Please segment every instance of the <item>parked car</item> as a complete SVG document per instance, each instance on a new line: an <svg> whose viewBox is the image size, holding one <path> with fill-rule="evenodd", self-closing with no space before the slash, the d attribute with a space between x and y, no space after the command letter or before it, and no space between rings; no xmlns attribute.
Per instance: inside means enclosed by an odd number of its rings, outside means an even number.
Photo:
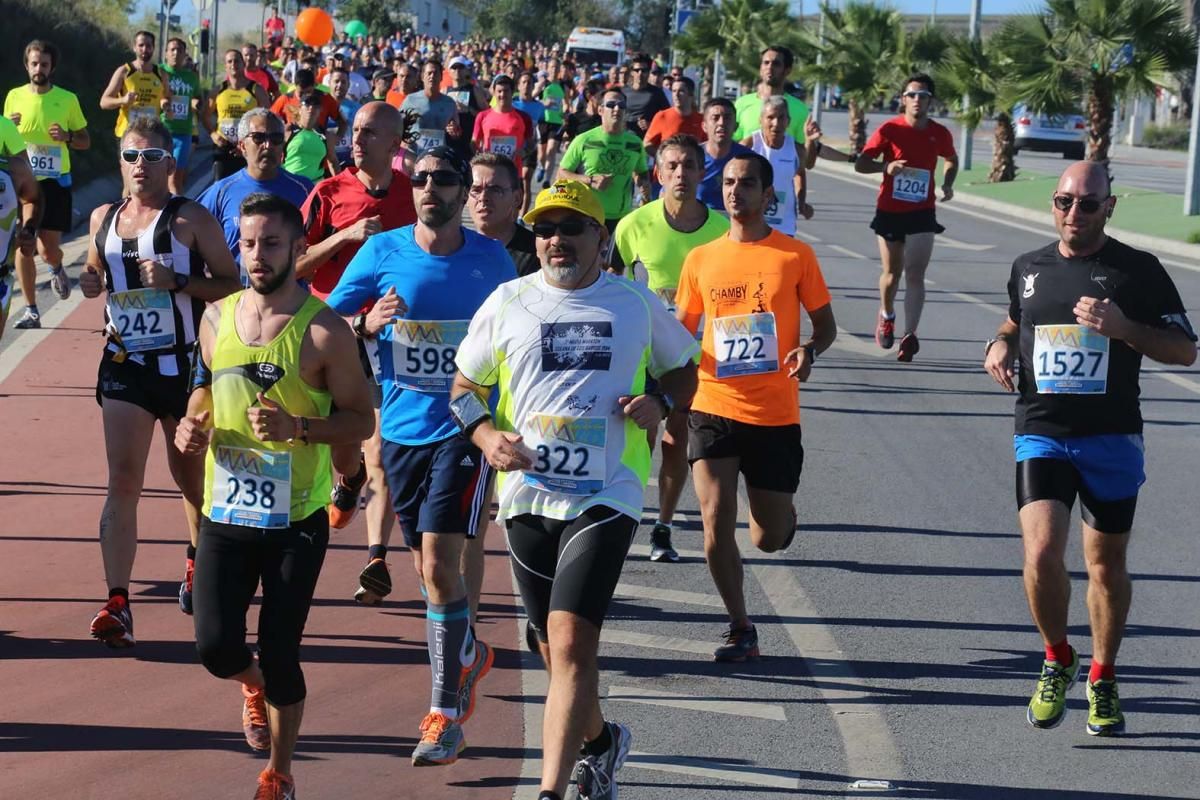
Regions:
<svg viewBox="0 0 1200 800"><path fill-rule="evenodd" d="M1085 118L1080 115L1051 115L1034 113L1023 104L1019 104L1012 110L1015 127L1015 150L1024 150L1061 153L1066 159L1081 160L1086 157L1087 127Z"/></svg>

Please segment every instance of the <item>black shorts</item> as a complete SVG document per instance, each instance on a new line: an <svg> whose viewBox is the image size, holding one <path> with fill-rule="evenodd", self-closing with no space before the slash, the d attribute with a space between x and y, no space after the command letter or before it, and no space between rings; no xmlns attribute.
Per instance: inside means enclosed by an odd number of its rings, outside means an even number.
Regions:
<svg viewBox="0 0 1200 800"><path fill-rule="evenodd" d="M543 120L537 123L537 133L539 142L546 142L549 137L550 139L552 127L551 124ZM554 126L556 131L559 126Z"/></svg>
<svg viewBox="0 0 1200 800"><path fill-rule="evenodd" d="M577 615L601 627L638 525L634 518L606 506L598 505L588 508L574 520L564 521L528 514L519 515L507 521L507 538L514 573L528 618L541 641L547 641L546 622L551 611L566 611Z"/></svg>
<svg viewBox="0 0 1200 800"><path fill-rule="evenodd" d="M748 486L758 489L794 494L798 487L803 465L802 431L799 424L779 426L760 426L694 410L689 413L688 426L688 457L690 465L703 459L740 458L739 469Z"/></svg>
<svg viewBox="0 0 1200 800"><path fill-rule="evenodd" d="M870 228L879 236L888 242L904 242L908 235L923 233L943 233L945 228L937 223L935 209L930 208L911 212L900 213L877 210L870 224Z"/></svg>
<svg viewBox="0 0 1200 800"><path fill-rule="evenodd" d="M38 181L42 191L44 210L39 229L68 233L73 227L73 214L72 191L71 187L63 187L53 178Z"/></svg>
<svg viewBox="0 0 1200 800"><path fill-rule="evenodd" d="M441 441L422 445L402 445L384 439L382 443L382 460L398 523L401 527L406 545L415 549L420 547L422 534L463 534L473 539L487 496L492 470L478 449L463 437L457 434Z"/></svg>
<svg viewBox="0 0 1200 800"><path fill-rule="evenodd" d="M113 353L106 348L99 366L96 393L97 403L103 407L105 398L131 403L147 411L157 419L171 418L177 421L185 417L190 391L190 378L187 368L182 369L180 375L168 376L160 374L154 364L158 357L152 354L144 357L151 364L139 364L130 357L119 363L114 360Z"/></svg>
<svg viewBox="0 0 1200 800"><path fill-rule="evenodd" d="M1052 458L1031 458L1016 463L1016 498L1019 509L1032 502L1040 500L1056 500L1062 502L1070 511L1077 495L1080 499L1082 518L1091 527L1102 533L1124 534L1132 530L1138 494L1115 500L1099 500L1088 488L1076 466L1068 461Z"/></svg>
<svg viewBox="0 0 1200 800"><path fill-rule="evenodd" d="M548 127L547 139L551 139L557 141L562 141L565 135L566 124L565 120L560 123L545 123Z"/></svg>

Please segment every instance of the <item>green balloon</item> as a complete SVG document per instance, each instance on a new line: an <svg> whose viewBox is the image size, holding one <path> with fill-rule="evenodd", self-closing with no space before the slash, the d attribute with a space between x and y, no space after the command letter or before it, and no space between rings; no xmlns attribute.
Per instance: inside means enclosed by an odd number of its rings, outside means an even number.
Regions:
<svg viewBox="0 0 1200 800"><path fill-rule="evenodd" d="M365 37L368 35L368 29L365 23L356 19L348 22L345 27L345 34L351 38L356 38L360 36Z"/></svg>

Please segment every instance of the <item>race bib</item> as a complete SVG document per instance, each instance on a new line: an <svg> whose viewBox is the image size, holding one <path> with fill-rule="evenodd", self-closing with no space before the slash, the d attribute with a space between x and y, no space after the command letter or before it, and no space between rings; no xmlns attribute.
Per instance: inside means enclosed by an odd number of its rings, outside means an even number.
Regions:
<svg viewBox="0 0 1200 800"><path fill-rule="evenodd" d="M336 144L335 149L345 151L350 151L352 148L353 132L348 125L346 130L339 139Z"/></svg>
<svg viewBox="0 0 1200 800"><path fill-rule="evenodd" d="M893 199L905 202L920 203L925 202L929 197L930 179L931 175L930 170L904 167L893 178L893 188L892 195Z"/></svg>
<svg viewBox="0 0 1200 800"><path fill-rule="evenodd" d="M574 417L535 413L529 414L522 430L524 442L534 453L533 468L524 471L524 483L541 490L574 495L593 495L604 487L605 467L606 419L597 417Z"/></svg>
<svg viewBox="0 0 1200 800"><path fill-rule="evenodd" d="M186 97L172 99L168 102L167 111L167 119L174 121L184 121L189 119L190 115L190 99Z"/></svg>
<svg viewBox="0 0 1200 800"><path fill-rule="evenodd" d="M26 144L27 156L35 176L39 178L59 178L62 173L63 148L61 144Z"/></svg>
<svg viewBox="0 0 1200 800"><path fill-rule="evenodd" d="M743 315L715 318L712 323L716 362L716 375L718 379L747 375L776 372L779 368L778 345L775 316L771 311Z"/></svg>
<svg viewBox="0 0 1200 800"><path fill-rule="evenodd" d="M108 309L111 322L121 341L125 350L132 353L171 348L176 344L172 294L164 289L137 289L123 292L113 292L108 299Z"/></svg>
<svg viewBox="0 0 1200 800"><path fill-rule="evenodd" d="M443 145L445 143L446 135L444 130L428 129L420 129L418 135L418 152L422 150Z"/></svg>
<svg viewBox="0 0 1200 800"><path fill-rule="evenodd" d="M467 332L469 320L445 321L424 321L398 320L393 323L392 354L394 381L402 388L419 392L448 393L456 371L455 360L457 349Z"/></svg>
<svg viewBox="0 0 1200 800"><path fill-rule="evenodd" d="M767 208L764 216L767 223L773 227L779 227L783 221L783 211L787 206L786 202L788 197L788 194L777 189L773 193L773 197Z"/></svg>
<svg viewBox="0 0 1200 800"><path fill-rule="evenodd" d="M287 528L290 524L291 478L291 453L218 446L214 454L211 520L219 523L271 529Z"/></svg>
<svg viewBox="0 0 1200 800"><path fill-rule="evenodd" d="M227 141L232 144L238 142L238 128L239 120L226 118L218 121L218 130L221 136Z"/></svg>
<svg viewBox="0 0 1200 800"><path fill-rule="evenodd" d="M507 157L511 159L515 157L517 146L517 138L514 136L500 136L491 138L489 145L489 152Z"/></svg>
<svg viewBox="0 0 1200 800"><path fill-rule="evenodd" d="M1106 394L1110 342L1108 338L1081 325L1067 324L1063 325L1039 325L1034 328L1034 368L1037 393L1042 394Z"/></svg>

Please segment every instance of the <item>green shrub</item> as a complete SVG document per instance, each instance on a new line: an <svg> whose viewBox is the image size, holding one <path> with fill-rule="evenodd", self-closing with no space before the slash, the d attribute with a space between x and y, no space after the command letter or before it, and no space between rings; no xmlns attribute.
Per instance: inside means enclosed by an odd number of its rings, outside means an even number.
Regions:
<svg viewBox="0 0 1200 800"><path fill-rule="evenodd" d="M1169 125L1147 127L1144 132L1142 146L1160 149L1175 150L1187 150L1189 142L1189 125L1185 123L1177 123Z"/></svg>
<svg viewBox="0 0 1200 800"><path fill-rule="evenodd" d="M1187 238L1187 242L1191 244L1200 244L1200 230L1196 230L1188 234Z"/></svg>

